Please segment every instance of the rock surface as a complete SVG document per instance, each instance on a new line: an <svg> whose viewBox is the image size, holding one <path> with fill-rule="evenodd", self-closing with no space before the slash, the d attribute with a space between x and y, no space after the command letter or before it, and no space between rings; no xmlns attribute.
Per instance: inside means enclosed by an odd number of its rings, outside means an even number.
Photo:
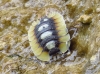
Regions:
<svg viewBox="0 0 100 74"><path fill-rule="evenodd" d="M0 73L3 74L100 74L100 0L54 0L0 0ZM71 49L71 54L67 56L67 55L63 57L63 54L62 57L64 58L51 62L47 63L37 60L33 53L32 53L27 36L27 33L29 28L33 21L39 19L46 14L50 13L48 12L53 12L55 11L60 13L64 16L66 23L66 24L70 32L71 27L72 29L76 28L77 30L76 34L78 34L71 40L71 44L70 51ZM91 17L91 22L87 21L89 20L85 21L90 23L81 23L84 21L77 22L81 15L85 15L84 14ZM80 26L81 24L81 27L74 27L76 26ZM56 58L60 58L59 56Z"/></svg>

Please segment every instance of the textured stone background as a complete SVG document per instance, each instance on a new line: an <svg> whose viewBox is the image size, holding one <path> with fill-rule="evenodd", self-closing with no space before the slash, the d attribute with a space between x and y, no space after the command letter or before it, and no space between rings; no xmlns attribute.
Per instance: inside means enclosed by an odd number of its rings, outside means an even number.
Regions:
<svg viewBox="0 0 100 74"><path fill-rule="evenodd" d="M0 74L100 74L100 0L0 0ZM63 15L66 22L66 24L69 30L72 29L77 29L76 35L71 41L71 45L70 50L71 48L71 53L69 56L65 56L64 58L47 64L36 59L36 58L32 52L31 48L30 47L29 42L27 37L27 33L29 28L33 21L39 19L46 14L50 13L48 12L53 12L55 11L60 13ZM72 34L72 33L73 32L69 33Z"/></svg>

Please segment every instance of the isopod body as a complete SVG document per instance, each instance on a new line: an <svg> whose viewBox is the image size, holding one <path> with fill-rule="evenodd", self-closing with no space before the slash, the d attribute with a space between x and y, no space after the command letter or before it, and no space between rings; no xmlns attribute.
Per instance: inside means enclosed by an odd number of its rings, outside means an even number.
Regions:
<svg viewBox="0 0 100 74"><path fill-rule="evenodd" d="M30 27L29 31L28 32L28 38L30 43L31 49L32 49L35 56L39 59L43 61L48 61L50 60L50 56L51 56L59 52L65 53L69 48L70 44L70 36L68 32L68 29L66 27L65 21L63 17L60 13L54 12L55 13L51 13L43 18L39 21L34 21Z"/></svg>

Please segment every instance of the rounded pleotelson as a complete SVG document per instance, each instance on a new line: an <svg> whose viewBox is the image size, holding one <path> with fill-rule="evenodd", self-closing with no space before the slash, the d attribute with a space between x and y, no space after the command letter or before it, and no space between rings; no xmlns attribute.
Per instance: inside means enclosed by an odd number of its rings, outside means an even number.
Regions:
<svg viewBox="0 0 100 74"><path fill-rule="evenodd" d="M50 54L49 50L52 49L54 49L50 52L53 52L54 55L54 52L59 52L59 50L63 53L64 53L68 50L70 45L70 40L69 42L70 38L70 35L68 33L68 29L66 27L65 20L64 20L62 15L60 13L54 12L52 13L51 13L47 16L45 17L48 17L40 20L42 21L37 21L33 22L31 26L30 27L29 31L28 32L28 37L30 44L32 50L35 56L39 59L43 61L49 61L50 59ZM47 23L47 20L48 22L50 18L53 22L51 25ZM47 49L48 49L48 51L44 50ZM47 26L51 26L51 27L49 27ZM47 31L48 29L50 31ZM54 27L52 27L53 26L54 24ZM55 50L57 51L52 51ZM47 30L45 29L47 28ZM46 24L45 22L46 21Z"/></svg>

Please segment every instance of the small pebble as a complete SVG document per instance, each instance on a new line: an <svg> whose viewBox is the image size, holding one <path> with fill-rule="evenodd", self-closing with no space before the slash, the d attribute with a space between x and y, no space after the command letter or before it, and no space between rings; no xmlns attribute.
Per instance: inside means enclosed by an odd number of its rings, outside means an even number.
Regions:
<svg viewBox="0 0 100 74"><path fill-rule="evenodd" d="M100 8L97 8L96 11L98 14L100 12Z"/></svg>
<svg viewBox="0 0 100 74"><path fill-rule="evenodd" d="M3 50L6 44L5 42L0 41L0 51Z"/></svg>
<svg viewBox="0 0 100 74"><path fill-rule="evenodd" d="M95 62L96 60L96 55L93 55L90 59L91 63Z"/></svg>
<svg viewBox="0 0 100 74"><path fill-rule="evenodd" d="M79 22L86 23L90 23L92 20L91 16L87 15L81 15L77 21Z"/></svg>

